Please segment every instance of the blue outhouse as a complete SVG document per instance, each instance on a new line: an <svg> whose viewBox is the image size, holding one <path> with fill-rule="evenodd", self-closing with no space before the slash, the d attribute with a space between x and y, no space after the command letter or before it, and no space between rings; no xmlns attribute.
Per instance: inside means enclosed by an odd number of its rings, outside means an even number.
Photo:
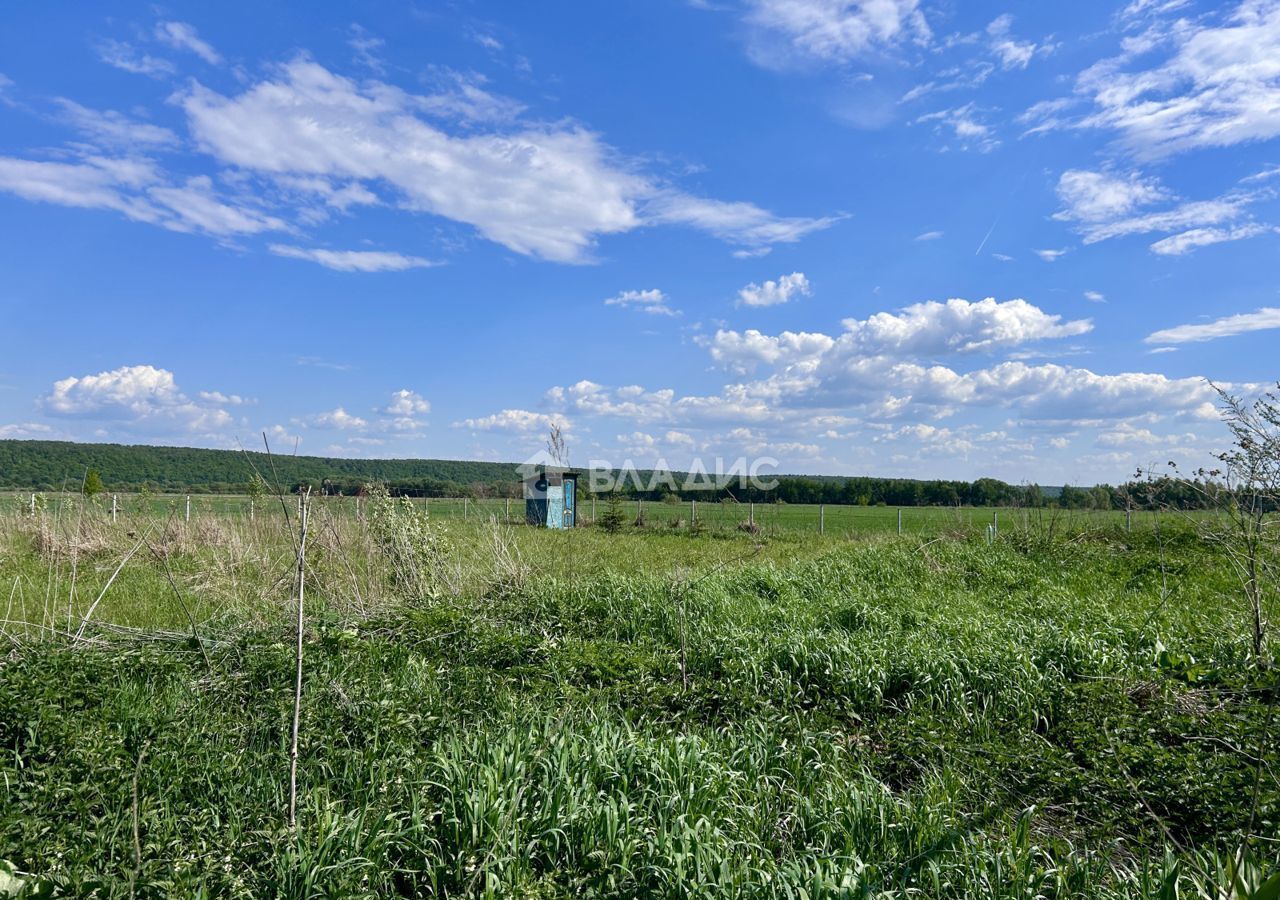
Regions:
<svg viewBox="0 0 1280 900"><path fill-rule="evenodd" d="M526 506L526 521L532 525L557 529L572 528L576 526L577 475L554 466L540 466L525 474L523 481Z"/></svg>

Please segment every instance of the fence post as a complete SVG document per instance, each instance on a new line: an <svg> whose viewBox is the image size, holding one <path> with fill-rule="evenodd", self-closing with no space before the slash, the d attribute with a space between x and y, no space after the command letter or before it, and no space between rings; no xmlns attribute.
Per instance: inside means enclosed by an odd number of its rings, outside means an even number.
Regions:
<svg viewBox="0 0 1280 900"><path fill-rule="evenodd" d="M825 534L825 505L820 504L819 513L819 534Z"/></svg>
<svg viewBox="0 0 1280 900"><path fill-rule="evenodd" d="M36 514L36 496L33 491L30 496L30 515L33 519Z"/></svg>
<svg viewBox="0 0 1280 900"><path fill-rule="evenodd" d="M696 523L696 500L691 500L690 503L691 514L690 525Z"/></svg>
<svg viewBox="0 0 1280 900"><path fill-rule="evenodd" d="M593 525L596 521L596 499L593 493L591 500L591 514Z"/></svg>
<svg viewBox="0 0 1280 900"><path fill-rule="evenodd" d="M754 502L749 500L749 525L754 526Z"/></svg>
<svg viewBox="0 0 1280 900"><path fill-rule="evenodd" d="M189 522L191 513L191 500L188 494L185 499L185 521Z"/></svg>
<svg viewBox="0 0 1280 900"><path fill-rule="evenodd" d="M900 537L903 532L903 511L900 507L897 511L897 533Z"/></svg>
<svg viewBox="0 0 1280 900"><path fill-rule="evenodd" d="M510 517L510 497L505 498L504 519L509 521Z"/></svg>
<svg viewBox="0 0 1280 900"><path fill-rule="evenodd" d="M112 503L111 512L113 525L117 523L117 501L118 495L114 494L112 496Z"/></svg>
<svg viewBox="0 0 1280 900"><path fill-rule="evenodd" d="M999 527L998 520L998 510L993 512L993 530L998 534Z"/></svg>
<svg viewBox="0 0 1280 900"><path fill-rule="evenodd" d="M464 496L463 501L464 499L464 521L468 516L468 498Z"/></svg>

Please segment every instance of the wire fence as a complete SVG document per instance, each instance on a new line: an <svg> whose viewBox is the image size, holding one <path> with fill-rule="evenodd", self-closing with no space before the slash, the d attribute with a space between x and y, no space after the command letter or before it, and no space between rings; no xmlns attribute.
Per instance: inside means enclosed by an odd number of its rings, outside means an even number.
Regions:
<svg viewBox="0 0 1280 900"><path fill-rule="evenodd" d="M1052 508L938 507L904 507L700 501L658 502L630 499L620 501L624 527L727 533L735 531L770 534L813 533L839 536L876 533L932 535L955 531L989 530L993 534L1020 527L1057 528L1074 531L1109 527L1150 530L1159 520L1178 514L1163 512L1112 510L1068 510ZM142 494L106 493L93 498L92 505L114 522L140 515L166 514L189 521L209 517L256 517L278 515L282 499L275 496ZM434 520L518 523L526 522L523 498L406 498ZM84 500L78 493L12 493L3 498L3 515L32 517L56 506ZM361 519L367 510L367 500L360 496L312 496L312 503L335 517ZM577 526L592 527L605 512L609 500L587 494L578 497ZM294 512L300 498L286 495L282 502Z"/></svg>

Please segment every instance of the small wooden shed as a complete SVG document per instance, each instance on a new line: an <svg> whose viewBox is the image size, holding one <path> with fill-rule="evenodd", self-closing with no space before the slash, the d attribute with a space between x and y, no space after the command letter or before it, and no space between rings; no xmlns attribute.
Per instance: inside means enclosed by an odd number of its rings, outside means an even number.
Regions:
<svg viewBox="0 0 1280 900"><path fill-rule="evenodd" d="M523 472L523 481L527 523L535 526L559 529L576 527L577 475L560 467L545 465L540 465Z"/></svg>

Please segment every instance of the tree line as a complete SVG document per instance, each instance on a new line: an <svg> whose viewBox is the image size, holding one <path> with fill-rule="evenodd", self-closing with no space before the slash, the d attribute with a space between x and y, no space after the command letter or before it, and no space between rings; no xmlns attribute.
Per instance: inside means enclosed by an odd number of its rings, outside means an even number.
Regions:
<svg viewBox="0 0 1280 900"><path fill-rule="evenodd" d="M191 448L42 441L0 441L0 489L45 491L80 490L92 470L95 491L246 494L254 474L259 472L270 489L294 493L303 485L319 494L354 496L370 483L384 484L392 495L419 497L521 498L522 490L516 464L428 459L347 459ZM995 479L960 480L788 475L776 478L776 485L766 490L742 480L714 490L688 490L680 474L650 488L649 472L642 472L618 491L625 498L660 502L664 500L735 500L739 502L884 506L981 506L1058 507L1074 509L1174 508L1191 509L1205 506L1207 493L1180 479L1164 479L1116 486L1062 487L1011 484ZM590 490L588 473L580 471L580 489Z"/></svg>

